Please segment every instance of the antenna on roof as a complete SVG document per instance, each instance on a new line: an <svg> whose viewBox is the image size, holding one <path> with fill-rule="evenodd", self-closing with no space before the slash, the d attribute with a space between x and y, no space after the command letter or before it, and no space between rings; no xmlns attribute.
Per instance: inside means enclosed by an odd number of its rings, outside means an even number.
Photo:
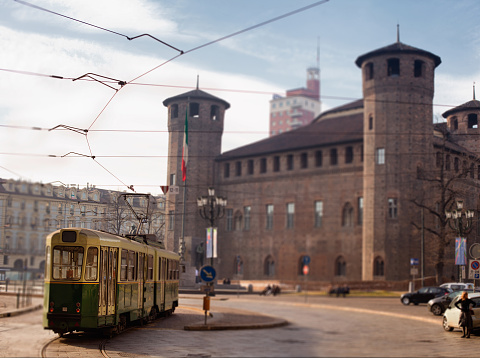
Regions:
<svg viewBox="0 0 480 358"><path fill-rule="evenodd" d="M320 68L320 38L318 35L317 40L317 60L316 58L317 62L317 68Z"/></svg>
<svg viewBox="0 0 480 358"><path fill-rule="evenodd" d="M399 25L397 22L397 43L400 42L400 34Z"/></svg>
<svg viewBox="0 0 480 358"><path fill-rule="evenodd" d="M199 76L197 73L197 79L196 90L200 89L199 88Z"/></svg>
<svg viewBox="0 0 480 358"><path fill-rule="evenodd" d="M476 97L475 94L475 82L473 82L473 100L477 99L474 97Z"/></svg>

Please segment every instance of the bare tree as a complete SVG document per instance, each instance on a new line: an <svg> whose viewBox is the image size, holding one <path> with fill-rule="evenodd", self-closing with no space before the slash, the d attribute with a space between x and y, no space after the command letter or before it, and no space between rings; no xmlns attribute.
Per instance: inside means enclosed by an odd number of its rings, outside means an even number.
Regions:
<svg viewBox="0 0 480 358"><path fill-rule="evenodd" d="M423 193L429 197L415 198L410 201L424 211L424 217L428 219L423 223L412 222L412 225L419 230L423 230L431 235L426 235L430 240L430 245L433 251L433 262L437 284L441 284L443 280L445 261L445 251L454 243L452 231L448 226L448 221L446 217L446 211L451 209L456 199L463 196L462 191L462 180L465 179L470 170L465 167L461 168L457 167L450 171L449 152L446 147L447 132L443 135L443 144L436 153L436 170L431 171L427 170L419 170L419 178L424 184Z"/></svg>
<svg viewBox="0 0 480 358"><path fill-rule="evenodd" d="M110 192L109 204L107 208L106 219L105 217L106 223L107 231L115 234L119 235L123 234L122 230L125 226L127 222L132 220L132 216L130 211L123 198L118 193Z"/></svg>

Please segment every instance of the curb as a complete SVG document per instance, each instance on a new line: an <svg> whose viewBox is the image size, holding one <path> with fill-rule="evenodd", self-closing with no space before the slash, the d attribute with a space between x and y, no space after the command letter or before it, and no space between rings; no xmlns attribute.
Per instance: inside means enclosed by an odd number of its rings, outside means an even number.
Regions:
<svg viewBox="0 0 480 358"><path fill-rule="evenodd" d="M254 329L263 329L279 327L284 326L289 324L288 321L276 319L272 322L267 323L245 324L209 324L205 325L203 324L189 325L184 327L184 330L191 331L208 331L227 330L231 330Z"/></svg>
<svg viewBox="0 0 480 358"><path fill-rule="evenodd" d="M38 310L43 308L43 304L39 304L39 305L32 306L24 308L18 309L12 311L0 313L0 318L17 316L21 314L27 313L33 311Z"/></svg>

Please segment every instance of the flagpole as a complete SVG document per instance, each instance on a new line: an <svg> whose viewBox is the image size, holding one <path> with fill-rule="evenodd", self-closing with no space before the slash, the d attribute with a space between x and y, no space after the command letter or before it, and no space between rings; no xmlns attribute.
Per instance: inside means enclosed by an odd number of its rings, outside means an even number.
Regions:
<svg viewBox="0 0 480 358"><path fill-rule="evenodd" d="M182 220L181 241L180 245L181 247L180 252L181 258L181 262L185 264L185 259L184 254L186 249L185 246L185 240L184 236L185 228L186 204L186 191L187 183L186 170L185 166L185 173L186 174L182 173L183 184L183 211ZM188 96L187 102L185 119L184 138L184 143L186 143L187 149L188 154L188 142L187 142L185 136L187 136L188 124L187 126L188 120L188 111L190 98ZM182 153L182 170L183 168L183 159L184 161L183 154L185 153ZM185 151L185 148L182 149Z"/></svg>

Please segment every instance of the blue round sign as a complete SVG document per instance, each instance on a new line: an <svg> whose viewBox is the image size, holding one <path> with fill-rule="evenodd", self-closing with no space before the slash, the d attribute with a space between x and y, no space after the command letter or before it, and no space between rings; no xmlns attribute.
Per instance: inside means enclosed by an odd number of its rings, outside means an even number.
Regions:
<svg viewBox="0 0 480 358"><path fill-rule="evenodd" d="M215 279L216 275L216 273L215 269L211 266L205 266L200 269L200 276L203 281L207 282L211 282Z"/></svg>
<svg viewBox="0 0 480 358"><path fill-rule="evenodd" d="M308 265L311 261L311 260L310 256L306 255L304 256L303 257L303 261L304 265Z"/></svg>

